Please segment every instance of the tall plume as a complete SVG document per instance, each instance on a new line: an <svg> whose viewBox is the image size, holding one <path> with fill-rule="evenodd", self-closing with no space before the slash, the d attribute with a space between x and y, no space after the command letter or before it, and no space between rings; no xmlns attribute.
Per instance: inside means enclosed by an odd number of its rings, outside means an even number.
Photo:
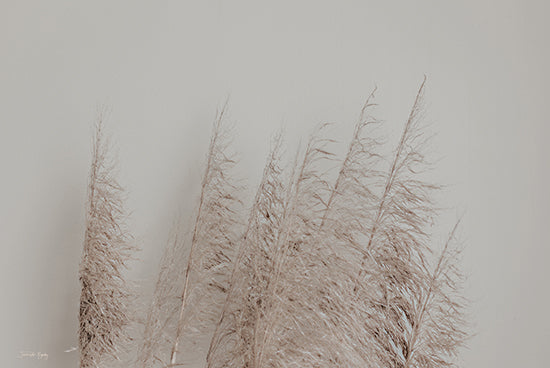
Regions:
<svg viewBox="0 0 550 368"><path fill-rule="evenodd" d="M84 246L79 275L81 286L79 321L80 368L104 366L105 363L118 358L130 340L126 329L130 322L130 315L128 307L131 296L130 289L122 273L136 248L132 245L125 226L125 212L123 206L123 190L114 177L114 163L108 155L109 148L103 136L101 117L96 127L89 183Z"/></svg>
<svg viewBox="0 0 550 368"><path fill-rule="evenodd" d="M320 215L322 220L308 232L302 232L305 251L294 254L286 262L283 293L285 306L279 319L287 318L279 324L285 326L277 338L279 355L269 363L279 366L292 365L316 367L366 366L372 364L370 342L365 337L363 305L358 303L352 292L360 267L360 261L364 253L364 233L372 226L373 210L378 199L376 191L379 187L382 174L379 170L382 158L379 152L381 143L376 134L380 124L372 115L374 90L364 104L357 122L345 156L342 161L334 184L323 198L319 197L322 205L319 215L307 209L307 204L298 210L308 218L316 218ZM315 189L319 195L327 185L318 185L325 181L319 178Z"/></svg>
<svg viewBox="0 0 550 368"><path fill-rule="evenodd" d="M342 161L338 174L327 201L321 225L321 230L329 222L339 222L336 226L329 224L328 228L341 230L341 226L347 222L351 225L365 227L364 221L369 217L368 210L372 210L372 203L376 201L377 195L376 190L382 174L379 170L380 162L382 158L380 152L381 139L376 137L377 130L381 123L372 115L371 110L376 106L374 102L375 88L366 100L362 108L345 156Z"/></svg>
<svg viewBox="0 0 550 368"><path fill-rule="evenodd" d="M415 299L422 291L427 282L428 276L424 268L430 253L430 239L429 228L436 213L436 209L432 200L432 193L438 186L422 180L421 175L429 166L423 150L427 140L421 124L422 120L423 99L425 79L420 88L396 149L386 179L383 191L379 198L369 230L366 234L367 241L365 248L367 253L363 258L356 283L355 290L361 285L375 285L367 295L366 312L366 328L375 345L377 358L381 364L392 367L403 367L411 353L410 341L407 336L415 322Z"/></svg>
<svg viewBox="0 0 550 368"><path fill-rule="evenodd" d="M317 358L323 366L360 366L373 364L371 343L367 337L364 327L364 306L360 301L368 296L371 290L365 287L357 288L357 275L368 265L358 261L369 254L365 250L365 235L372 226L380 187L385 175L379 170L384 158L380 153L382 141L379 130L381 124L373 115L375 88L364 103L349 143L347 152L341 162L336 179L328 197L321 224L310 241L316 245L309 255L311 259L308 267L309 280L303 281L306 286L300 293L309 296L309 325L314 326L312 330L323 331L324 344L320 344L320 339L307 342L311 345L317 344Z"/></svg>
<svg viewBox="0 0 550 368"><path fill-rule="evenodd" d="M181 304L180 298L184 281L186 258L184 234L179 224L174 227L171 238L165 248L153 293L152 300L145 317L142 340L138 348L136 366L141 368L162 367L166 366L165 359L170 355L172 344L176 335L178 320L178 315Z"/></svg>
<svg viewBox="0 0 550 368"><path fill-rule="evenodd" d="M466 322L464 313L467 303L462 294L462 284L463 276L459 268L461 250L457 243L456 234L459 222L457 222L451 232L433 268L425 264L425 272L428 277L423 289L416 295L410 327L405 336L408 348L408 352L403 367L425 367L430 368L455 366L454 362L458 354L458 349L463 346L468 335L465 331Z"/></svg>
<svg viewBox="0 0 550 368"><path fill-rule="evenodd" d="M328 126L324 124L312 135L300 160L294 165L291 183L287 187L286 197L276 239L273 246L273 253L272 267L268 275L264 293L257 312L252 340L253 360L247 364L251 367L280 366L299 363L309 353L304 350L304 341L313 335L299 332L299 336L293 336L293 332L305 327L307 321L300 317L308 315L300 308L307 304L305 299L295 298L300 289L294 286L305 285L297 280L307 275L307 265L312 244L308 241L322 221L328 190L328 184L319 168L320 163L333 158L326 146L333 141L322 137L321 132Z"/></svg>
<svg viewBox="0 0 550 368"><path fill-rule="evenodd" d="M255 324L263 298L269 275L272 269L272 262L274 255L274 243L277 239L284 206L284 196L283 171L281 165L281 151L282 137L280 133L275 138L272 145L272 149L265 166L262 178L257 190L250 214L246 231L240 242L238 254L234 266L228 293L221 315L211 340L207 360L207 367L239 367L246 366L251 362L253 355L253 346L252 341L255 329Z"/></svg>
<svg viewBox="0 0 550 368"><path fill-rule="evenodd" d="M184 365L197 358L197 350L213 332L213 327L218 320L229 285L231 273L231 265L241 225L239 214L241 203L238 197L241 188L232 179L231 171L235 165L235 160L228 151L229 143L227 128L223 125L226 111L225 105L217 115L214 125L203 178L198 208L190 243L190 249L185 270L179 304L175 335L173 339L169 362L170 366Z"/></svg>

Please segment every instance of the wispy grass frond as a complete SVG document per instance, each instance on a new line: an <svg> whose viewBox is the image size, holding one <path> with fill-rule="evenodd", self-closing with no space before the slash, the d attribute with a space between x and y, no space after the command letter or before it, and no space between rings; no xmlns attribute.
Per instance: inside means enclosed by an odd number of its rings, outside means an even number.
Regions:
<svg viewBox="0 0 550 368"><path fill-rule="evenodd" d="M376 105L374 101L375 88L365 102L356 125L345 156L341 163L337 177L333 186L324 211L323 220L320 227L323 228L329 221L328 228L348 234L349 228L360 229L369 225L364 223L374 216L369 216L373 206L377 199L377 190L380 185L380 179L383 174L380 170L380 164L383 158L380 152L382 141L379 130L381 124L372 114L372 110Z"/></svg>
<svg viewBox="0 0 550 368"><path fill-rule="evenodd" d="M277 239L284 209L284 194L283 171L281 164L281 153L282 137L280 133L275 137L250 213L247 229L240 243L238 253L233 270L229 290L221 316L211 341L207 358L207 367L239 367L248 366L253 360L253 338L260 309L264 300L264 293L272 270L274 253L274 245Z"/></svg>
<svg viewBox="0 0 550 368"><path fill-rule="evenodd" d="M190 243L190 250L184 277L176 332L170 357L170 365L183 365L202 355L199 351L202 339L207 340L218 320L229 285L230 281L232 259L241 228L240 211L241 201L239 195L241 188L234 180L232 170L236 162L229 150L230 141L227 127L224 123L226 108L225 105L217 115L213 128L201 190L197 213ZM186 344L182 346L180 342L185 339Z"/></svg>
<svg viewBox="0 0 550 368"><path fill-rule="evenodd" d="M136 249L132 244L125 225L126 214L123 206L124 192L114 176L115 163L109 155L109 148L103 135L101 117L96 127L88 191L88 197L83 255L79 271L81 287L79 322L79 334L80 368L103 366L114 359L118 359L130 340L126 329L130 322L129 302L131 298L130 289L123 274L128 262Z"/></svg>
<svg viewBox="0 0 550 368"><path fill-rule="evenodd" d="M404 366L409 367L450 367L455 366L459 348L463 346L468 336L465 330L466 323L464 311L467 303L462 294L462 282L464 277L459 268L461 249L457 242L456 235L459 222L457 222L451 232L440 254L436 259L436 266L431 270L426 264L425 271L428 277L424 290L416 295L411 326L406 338L409 347Z"/></svg>
<svg viewBox="0 0 550 368"><path fill-rule="evenodd" d="M181 306L180 299L184 282L185 269L182 265L186 264L186 249L184 239L184 233L180 225L175 225L170 240L165 248L153 293L152 299L145 318L142 340L138 348L136 366L141 368L164 367L166 358L171 352L171 348L176 334L179 310Z"/></svg>
<svg viewBox="0 0 550 368"><path fill-rule="evenodd" d="M273 366L275 363L285 365L285 361L297 363L303 359L304 350L295 345L299 342L289 334L288 323L297 321L295 312L299 309L294 294L297 289L292 287L295 283L296 277L302 277L307 271L303 268L307 263L309 251L312 245L308 240L321 223L327 201L328 183L324 178L320 163L334 159L327 146L334 141L322 137L321 134L327 125L320 126L311 136L300 161L293 169L292 181L288 186L277 238L274 244L273 266L268 276L265 291L257 314L253 339L253 359L249 366L254 367Z"/></svg>
<svg viewBox="0 0 550 368"><path fill-rule="evenodd" d="M421 175L430 167L423 152L427 139L422 126L423 99L425 79L419 90L394 155L370 230L367 234L368 240L365 250L369 253L363 257L363 266L372 260L367 270L362 266L357 283L376 285L374 291L369 294L373 297L366 306L368 310L367 327L378 349L377 356L383 365L394 367L402 367L410 353L410 346L406 336L413 323L415 299L426 283L427 275L423 267L430 253L430 235L429 231L436 213L436 209L432 199L433 192L438 186L423 180Z"/></svg>

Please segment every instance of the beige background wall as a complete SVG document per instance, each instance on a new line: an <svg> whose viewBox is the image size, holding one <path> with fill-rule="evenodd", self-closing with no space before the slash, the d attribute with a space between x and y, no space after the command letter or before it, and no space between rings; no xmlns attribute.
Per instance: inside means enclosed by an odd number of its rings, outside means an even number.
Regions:
<svg viewBox="0 0 550 368"><path fill-rule="evenodd" d="M107 125L119 147L120 181L129 190L128 207L133 211L130 226L142 251L131 275L144 283L152 278L175 214L189 217L194 206L212 119L217 106L230 94L230 111L238 133L234 143L242 155L242 167L251 187L257 182L271 133L285 125L291 147L319 121L340 122L334 134L340 140L349 135L363 100L377 84L378 117L385 119L392 137L400 130L424 73L427 77L428 118L439 133L432 148L440 159L435 175L443 183L451 184L444 195L445 204L452 207L449 221L464 212L465 268L470 277L466 289L473 302L471 312L476 334L461 359L466 367L547 367L546 350L550 340L548 210L550 206L549 188L548 108L550 73L548 6L545 1L268 1L127 1L55 1L32 2L3 0L0 4L0 367L76 367L77 352L63 353L76 343L79 284L77 274L83 236L85 194L90 156L90 139L97 106L109 106L112 111ZM49 360L18 359L20 350L49 353Z"/></svg>

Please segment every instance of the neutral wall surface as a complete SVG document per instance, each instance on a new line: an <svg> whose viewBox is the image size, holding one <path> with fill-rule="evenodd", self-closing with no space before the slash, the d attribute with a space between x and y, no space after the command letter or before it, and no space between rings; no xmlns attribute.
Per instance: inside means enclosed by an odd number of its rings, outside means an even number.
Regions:
<svg viewBox="0 0 550 368"><path fill-rule="evenodd" d="M550 343L549 290L549 142L548 111L550 73L548 6L544 1L238 1L96 1L92 2L56 1L31 2L2 0L0 8L0 367L76 367L77 352L63 352L77 345L78 270L84 231L84 212L92 127L98 108L110 108L107 126L118 148L121 183L128 189L129 225L142 251L129 274L148 290L175 216L190 217L196 203L202 165L216 108L229 96L231 118L236 124L235 146L241 153L241 167L251 189L258 182L271 134L284 125L291 149L317 122L338 122L335 137L342 140L349 136L364 98L377 86L378 117L385 120L391 140L399 133L423 76L427 75L428 119L438 133L431 148L439 159L434 176L447 187L443 201L451 210L450 221L464 213L464 268L469 275L466 291L473 302L470 312L475 335L460 359L466 367L548 367L546 346ZM48 353L48 360L19 357L21 351Z"/></svg>

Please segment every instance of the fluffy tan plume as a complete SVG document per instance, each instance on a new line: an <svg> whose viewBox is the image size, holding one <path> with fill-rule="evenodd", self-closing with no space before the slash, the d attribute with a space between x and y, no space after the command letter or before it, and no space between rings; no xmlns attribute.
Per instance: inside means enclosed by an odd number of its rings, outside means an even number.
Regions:
<svg viewBox="0 0 550 368"><path fill-rule="evenodd" d="M253 347L252 340L255 329L255 324L260 307L263 301L265 289L272 266L272 262L274 254L274 243L277 239L284 203L283 171L281 167L281 151L282 138L280 133L274 140L271 152L267 160L261 181L258 187L249 217L247 229L240 242L238 254L234 266L228 293L221 315L210 343L207 359L207 367L240 367L249 365L253 355Z"/></svg>
<svg viewBox="0 0 550 368"><path fill-rule="evenodd" d="M83 255L80 267L80 275L81 291L79 321L80 325L79 334L80 367L84 368L104 366L108 362L118 358L130 340L126 330L130 321L129 302L131 298L130 289L122 273L136 248L132 244L125 226L125 212L123 206L123 190L114 178L114 164L108 155L108 146L103 136L101 118L96 127L88 191L88 197Z"/></svg>
<svg viewBox="0 0 550 368"><path fill-rule="evenodd" d="M173 340L168 366L185 365L203 355L199 347L206 344L220 315L229 285L235 247L241 230L240 210L241 202L238 196L241 189L233 179L231 171L235 165L235 160L228 151L230 142L224 121L226 110L225 106L217 115L214 125L203 178L198 208L190 243L190 249L185 270L179 304L176 332Z"/></svg>

